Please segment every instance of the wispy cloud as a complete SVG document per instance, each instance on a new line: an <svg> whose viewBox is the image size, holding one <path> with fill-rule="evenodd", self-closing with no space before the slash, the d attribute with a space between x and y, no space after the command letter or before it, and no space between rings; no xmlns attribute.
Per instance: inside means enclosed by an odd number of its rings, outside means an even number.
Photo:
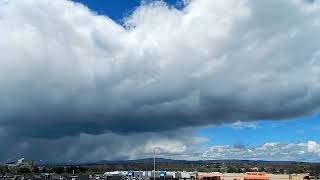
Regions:
<svg viewBox="0 0 320 180"><path fill-rule="evenodd" d="M259 128L259 125L255 122L246 122L238 121L233 123L232 123L228 125L227 126L237 130L246 129L255 129Z"/></svg>

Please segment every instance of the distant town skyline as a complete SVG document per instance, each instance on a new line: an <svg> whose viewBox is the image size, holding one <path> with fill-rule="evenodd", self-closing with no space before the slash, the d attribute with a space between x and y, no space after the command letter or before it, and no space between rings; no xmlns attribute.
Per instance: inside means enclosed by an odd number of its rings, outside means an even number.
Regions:
<svg viewBox="0 0 320 180"><path fill-rule="evenodd" d="M72 161L86 162L100 160L117 160L138 159L152 157L153 149L157 150L157 157L188 160L232 159L297 161L320 162L320 10L320 1L292 0L171 0L157 1L123 0L119 1L101 0L49 0L7 1L0 1L0 32L2 36L0 43L0 162L9 162L23 157L37 161L44 160L53 162Z"/></svg>

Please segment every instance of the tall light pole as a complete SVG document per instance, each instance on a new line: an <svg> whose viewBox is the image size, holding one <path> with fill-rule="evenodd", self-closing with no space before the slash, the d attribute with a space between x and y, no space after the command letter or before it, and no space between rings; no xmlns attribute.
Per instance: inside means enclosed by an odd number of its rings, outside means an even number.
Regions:
<svg viewBox="0 0 320 180"><path fill-rule="evenodd" d="M156 148L154 148L154 178L153 176L154 180L155 180L156 174L155 176L156 172L156 163L155 165L156 161Z"/></svg>

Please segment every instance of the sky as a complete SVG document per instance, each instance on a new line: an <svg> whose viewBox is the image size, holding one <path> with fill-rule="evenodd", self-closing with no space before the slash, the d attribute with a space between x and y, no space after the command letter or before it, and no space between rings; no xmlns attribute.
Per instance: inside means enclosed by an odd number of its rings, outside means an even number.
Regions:
<svg viewBox="0 0 320 180"><path fill-rule="evenodd" d="M123 0L119 1L101 0L25 0L0 0L0 33L3 37L0 42L0 142L6 146L0 146L0 162L8 162L23 157L37 161L58 162L68 161L83 162L102 160L125 160L151 157L155 148L159 157L192 160L227 159L304 161L320 162L320 46L320 2L301 0L267 0L263 1L247 0L177 0L157 1Z"/></svg>

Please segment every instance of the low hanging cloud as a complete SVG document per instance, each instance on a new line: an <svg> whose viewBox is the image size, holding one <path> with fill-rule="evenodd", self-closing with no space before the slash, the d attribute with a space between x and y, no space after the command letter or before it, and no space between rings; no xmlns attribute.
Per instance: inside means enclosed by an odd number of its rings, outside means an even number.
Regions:
<svg viewBox="0 0 320 180"><path fill-rule="evenodd" d="M98 15L79 3L65 0L40 0L12 1L0 0L0 93L0 134L12 135L16 138L26 138L26 144L34 138L54 141L86 134L96 136L112 133L122 136L152 132L174 131L185 128L224 124L241 121L254 121L262 119L274 120L294 118L313 115L319 112L320 96L320 5L318 1L291 0L270 0L266 1L244 0L197 0L185 1L185 6L180 9L168 7L163 1L140 5L130 16L124 18L124 24L119 24L105 16Z"/></svg>
<svg viewBox="0 0 320 180"><path fill-rule="evenodd" d="M81 134L78 136L66 137L55 139L29 138L30 139L5 136L0 136L0 141L4 146L0 146L0 162L10 162L18 159L22 157L33 160L37 163L41 161L44 162L48 162L71 163L69 162L80 163L95 162L101 160L123 160L145 158L151 158L155 149L158 157L177 159L187 159L192 160L200 158L203 150L196 148L208 140L202 137L197 137L195 134L185 130L178 133L174 132L150 133L143 133L127 135L121 135L113 133L100 134L100 135Z"/></svg>
<svg viewBox="0 0 320 180"><path fill-rule="evenodd" d="M180 130L179 134L168 132L159 134L155 133L141 133L133 135L122 135L111 133L96 135L82 134L76 137L66 137L59 139L36 139L15 141L7 138L0 138L1 142L10 148L10 152L2 147L0 149L0 162L9 162L17 159L23 157L35 160L37 162L41 162L80 163L95 162L101 160L121 160L145 158L149 158L153 156L153 150L155 149L157 158L166 158L182 160L224 160L228 159L233 160L256 160L279 161L291 161L316 162L320 162L320 145L317 141L312 141L297 143L281 143L275 142L262 144L251 147L247 147L241 144L231 145L217 145L206 148L201 146L208 140Z"/></svg>

